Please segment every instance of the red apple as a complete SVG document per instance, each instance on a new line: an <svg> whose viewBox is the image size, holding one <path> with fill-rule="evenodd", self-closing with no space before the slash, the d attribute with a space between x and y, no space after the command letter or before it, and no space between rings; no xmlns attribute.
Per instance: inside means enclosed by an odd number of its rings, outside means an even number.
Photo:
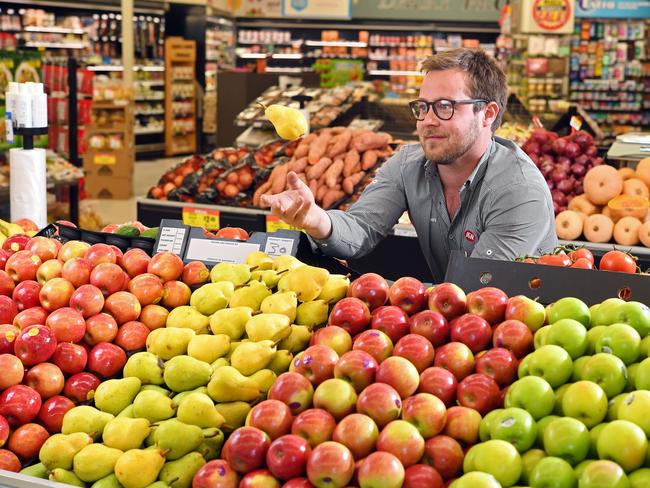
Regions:
<svg viewBox="0 0 650 488"><path fill-rule="evenodd" d="M25 249L25 247L30 239L29 235L21 234L15 234L7 238L2 244L2 248L7 251L8 251L10 255Z"/></svg>
<svg viewBox="0 0 650 488"><path fill-rule="evenodd" d="M23 329L30 325L36 325L45 324L50 313L42 307L40 306L35 307L24 310L16 315L13 320L13 324L18 328Z"/></svg>
<svg viewBox="0 0 650 488"><path fill-rule="evenodd" d="M118 325L114 318L106 313L102 313L89 317L86 321L86 331L84 337L85 342L91 347L103 342L112 342L115 338L118 332Z"/></svg>
<svg viewBox="0 0 650 488"><path fill-rule="evenodd" d="M444 434L453 438L467 446L475 444L478 440L479 436L479 425L481 421L481 415L475 410L471 408L460 406L455 406L447 409L447 421Z"/></svg>
<svg viewBox="0 0 650 488"><path fill-rule="evenodd" d="M443 488L445 484L440 474L434 467L423 464L415 464L406 469L402 488L418 488L422 487L433 488Z"/></svg>
<svg viewBox="0 0 650 488"><path fill-rule="evenodd" d="M530 329L524 323L517 320L506 320L499 325L494 329L492 341L494 347L502 347L511 351L517 359L520 359L533 350L533 335Z"/></svg>
<svg viewBox="0 0 650 488"><path fill-rule="evenodd" d="M291 427L291 434L299 436L305 439L309 444L312 449L319 445L331 439L336 426L336 422L333 416L325 410L317 408L313 408L305 411L296 416Z"/></svg>
<svg viewBox="0 0 650 488"><path fill-rule="evenodd" d="M385 306L375 309L372 314L371 325L372 329L379 330L383 332L390 338L393 343L397 342L400 338L409 333L410 327L410 321L408 315L400 307L394 306Z"/></svg>
<svg viewBox="0 0 650 488"><path fill-rule="evenodd" d="M290 435L284 435L274 440L270 445L266 455L266 464L270 472L277 478L284 480L288 480L302 476L306 473L306 469L307 461L311 454L311 448L305 439L296 435L288 434Z"/></svg>
<svg viewBox="0 0 650 488"><path fill-rule="evenodd" d="M348 296L357 298L364 302L371 311L387 303L389 294L389 286L385 279L379 275L374 273L367 273L362 275L351 283L348 289Z"/></svg>
<svg viewBox="0 0 650 488"><path fill-rule="evenodd" d="M151 259L144 250L137 248L131 248L123 256L121 265L123 268L131 278L143 274L147 272L147 268Z"/></svg>
<svg viewBox="0 0 650 488"><path fill-rule="evenodd" d="M137 320L141 312L141 306L136 296L131 293L124 291L119 291L109 296L105 301L104 311L114 318L118 325L121 325L127 322Z"/></svg>
<svg viewBox="0 0 650 488"><path fill-rule="evenodd" d="M20 359L12 354L4 353L0 355L0 371L2 371L2 375L0 375L0 390L2 390L21 383L23 379L25 369Z"/></svg>
<svg viewBox="0 0 650 488"><path fill-rule="evenodd" d="M10 298L1 294L0 299L0 324L11 324L18 313L18 307L16 303ZM0 347L0 351L2 350Z"/></svg>
<svg viewBox="0 0 650 488"><path fill-rule="evenodd" d="M81 314L72 308L68 307L63 307L52 312L47 318L45 323L54 333L58 342L77 342L81 340L86 332L86 322Z"/></svg>
<svg viewBox="0 0 650 488"><path fill-rule="evenodd" d="M359 395L356 403L357 412L368 416L373 419L380 429L393 420L398 419L401 413L402 403L399 393L392 386L382 383L375 383L365 388Z"/></svg>
<svg viewBox="0 0 650 488"><path fill-rule="evenodd" d="M124 253L117 246L113 245L109 245L109 246L113 251L114 252L116 257L116 261L115 263L119 266L124 269L124 265L123 260Z"/></svg>
<svg viewBox="0 0 650 488"><path fill-rule="evenodd" d="M407 467L417 463L421 458L424 453L425 442L416 427L410 423L403 420L396 420L391 422L383 428L379 435L377 442L377 450L391 453L398 458L404 467Z"/></svg>
<svg viewBox="0 0 650 488"><path fill-rule="evenodd" d="M24 460L35 458L38 454L42 445L49 438L49 434L43 426L35 423L27 423L17 428L12 434L7 444L8 449L12 451Z"/></svg>
<svg viewBox="0 0 650 488"><path fill-rule="evenodd" d="M371 317L369 309L364 302L357 298L351 297L347 297L336 303L329 316L328 325L335 325L341 327L346 330L349 334L353 336L360 333L369 327Z"/></svg>
<svg viewBox="0 0 650 488"><path fill-rule="evenodd" d="M464 455L461 445L454 439L446 435L439 435L428 439L425 443L425 452L423 458L423 462L431 466L446 480L450 480L461 474L463 465Z"/></svg>
<svg viewBox="0 0 650 488"><path fill-rule="evenodd" d="M7 261L10 254L9 252L1 248L0 249L0 270L4 270Z"/></svg>
<svg viewBox="0 0 650 488"><path fill-rule="evenodd" d="M13 290L12 297L17 306L19 311L23 311L35 307L40 306L40 301L39 296L42 286L37 281L28 280L19 283Z"/></svg>
<svg viewBox="0 0 650 488"><path fill-rule="evenodd" d="M163 296L161 301L161 305L170 309L175 308L189 304L191 293L190 287L181 281L171 280L164 283L163 288Z"/></svg>
<svg viewBox="0 0 650 488"><path fill-rule="evenodd" d="M496 382L489 376L478 373L467 376L459 383L457 391L457 397L460 405L471 408L477 411L482 415L484 415L496 407L500 396L500 390Z"/></svg>
<svg viewBox="0 0 650 488"><path fill-rule="evenodd" d="M0 413L14 429L21 425L31 422L37 415L41 407L41 399L38 393L33 389L25 385L15 385L4 390L0 396Z"/></svg>
<svg viewBox="0 0 650 488"><path fill-rule="evenodd" d="M0 269L0 295L5 295L3 296L11 297L14 289L15 288L15 284L12 278L8 275L6 271Z"/></svg>
<svg viewBox="0 0 650 488"><path fill-rule="evenodd" d="M220 459L218 460L212 460L208 462L197 471L194 476L192 482L192 488L238 488L239 478L237 474L228 464L225 460Z"/></svg>
<svg viewBox="0 0 650 488"><path fill-rule="evenodd" d="M88 356L88 361L87 365L88 371L94 373L103 378L107 379L115 376L121 372L127 360L124 350L118 346L111 343L102 342L93 347Z"/></svg>
<svg viewBox="0 0 650 488"><path fill-rule="evenodd" d="M146 273L132 278L129 284L129 291L134 294L142 306L158 303L163 298L164 292L164 286L162 280L156 275Z"/></svg>
<svg viewBox="0 0 650 488"><path fill-rule="evenodd" d="M18 473L21 469L21 464L19 459L13 452L6 449L0 449L0 470L3 470Z"/></svg>
<svg viewBox="0 0 650 488"><path fill-rule="evenodd" d="M127 352L140 350L146 348L146 340L150 331L148 327L139 321L129 321L120 326L114 341L115 344L119 346Z"/></svg>
<svg viewBox="0 0 650 488"><path fill-rule="evenodd" d="M116 264L117 258L115 253L111 246L103 243L97 243L90 246L86 251L83 257L90 262L92 268L102 263L107 263Z"/></svg>
<svg viewBox="0 0 650 488"><path fill-rule="evenodd" d="M84 284L75 290L72 295L69 303L70 307L80 313L86 319L101 312L104 308L105 300L103 295L100 289L90 284Z"/></svg>
<svg viewBox="0 0 650 488"><path fill-rule="evenodd" d="M169 311L160 305L155 304L151 304L143 307L139 319L139 321L145 324L150 330L165 327L168 314L169 316Z"/></svg>
<svg viewBox="0 0 650 488"><path fill-rule="evenodd" d="M293 363L294 371L304 375L315 387L327 379L334 377L334 368L339 358L335 351L328 346L322 345L309 346L305 351L295 358Z"/></svg>
<svg viewBox="0 0 650 488"><path fill-rule="evenodd" d="M369 417L365 415L356 413L352 413L341 420L337 425L332 436L332 440L346 446L352 453L355 460L363 459L375 450L379 431L374 421Z"/></svg>
<svg viewBox="0 0 650 488"><path fill-rule="evenodd" d="M15 354L22 362L26 366L30 366L47 361L53 354L57 345L57 340L53 331L48 327L41 325L32 325L21 331L16 338L14 345Z"/></svg>
<svg viewBox="0 0 650 488"><path fill-rule="evenodd" d="M101 382L98 377L91 373L86 372L82 372L73 375L67 379L64 387L63 394L68 398L77 403L88 401L94 397L94 392Z"/></svg>
<svg viewBox="0 0 650 488"><path fill-rule="evenodd" d="M51 434L60 433L65 413L74 407L75 405L71 400L61 395L57 395L50 398L43 403L39 412L38 417L39 422L44 425L48 432Z"/></svg>
<svg viewBox="0 0 650 488"><path fill-rule="evenodd" d="M400 307L407 315L412 315L418 312L424 308L427 300L425 287L420 281L415 278L409 277L402 277L393 283L389 291L389 300L391 305Z"/></svg>
<svg viewBox="0 0 650 488"><path fill-rule="evenodd" d="M343 487L351 480L354 473L355 465L353 457L350 451L344 446L335 442L330 441L319 445L313 451L307 463L307 474L310 481L316 486L322 486Z"/></svg>
<svg viewBox="0 0 650 488"><path fill-rule="evenodd" d="M310 345L322 344L331 347L340 357L352 349L352 339L349 333L344 328L337 326L331 325L317 330L311 338Z"/></svg>
<svg viewBox="0 0 650 488"><path fill-rule="evenodd" d="M334 369L334 376L349 382L354 388L358 394L369 385L374 383L378 364L374 357L362 350L352 350L343 354L337 362Z"/></svg>
<svg viewBox="0 0 650 488"><path fill-rule="evenodd" d="M42 399L47 399L60 393L64 387L65 379L61 370L54 364L45 362L36 365L27 371L24 383L38 392Z"/></svg>
<svg viewBox="0 0 650 488"><path fill-rule="evenodd" d="M454 375L446 369L434 366L426 369L421 373L420 378L419 392L432 394L439 398L448 407L455 405L457 386L457 381Z"/></svg>
<svg viewBox="0 0 650 488"><path fill-rule="evenodd" d="M250 412L247 419L247 425L258 428L267 434L272 441L280 437L290 433L293 421L293 417L289 408L286 404L281 401L272 399L268 399L254 406Z"/></svg>
<svg viewBox="0 0 650 488"><path fill-rule="evenodd" d="M35 236L28 241L24 249L31 252L34 254L38 255L42 262L48 261L56 258L58 253L58 247L55 240L41 236Z"/></svg>
<svg viewBox="0 0 650 488"><path fill-rule="evenodd" d="M435 352L431 343L423 336L416 334L408 334L400 339L395 346L393 350L393 355L403 357L410 361L420 373L433 364Z"/></svg>
<svg viewBox="0 0 650 488"><path fill-rule="evenodd" d="M180 279L187 285L191 287L194 286L199 286L208 282L209 280L209 270L203 262L199 261L191 261L185 265Z"/></svg>
<svg viewBox="0 0 650 488"><path fill-rule="evenodd" d="M230 436L224 445L222 453L223 458L228 462L231 468L239 473L247 473L256 469L263 467L268 449L270 445L270 441L267 435L262 431L254 427L242 427L235 430Z"/></svg>
<svg viewBox="0 0 650 488"><path fill-rule="evenodd" d="M479 316L486 320L491 325L495 325L503 321L505 316L505 312L508 304L508 297L506 293L499 289L494 287L485 287L467 294L467 306L468 312Z"/></svg>
<svg viewBox="0 0 650 488"><path fill-rule="evenodd" d="M517 377L518 362L515 356L508 349L496 347L480 354L476 357L476 369L477 373L481 373L493 378L499 386L503 387L512 383Z"/></svg>
<svg viewBox="0 0 650 488"><path fill-rule="evenodd" d="M405 470L399 459L391 453L379 451L371 454L362 462L358 469L357 474L358 481L360 486L402 487L405 477Z"/></svg>
<svg viewBox="0 0 650 488"><path fill-rule="evenodd" d="M41 259L35 254L30 251L24 250L16 252L9 257L5 266L5 270L15 283L17 283L28 280L35 280L37 271L42 263Z"/></svg>
<svg viewBox="0 0 650 488"><path fill-rule="evenodd" d="M90 277L90 283L100 289L105 298L122 289L125 282L126 273L116 264L106 263L101 263L92 269Z"/></svg>
<svg viewBox="0 0 650 488"><path fill-rule="evenodd" d="M66 342L58 344L53 355L50 359L51 362L58 366L63 373L67 375L71 375L79 373L83 371L87 363L87 351L83 346L76 344Z"/></svg>
<svg viewBox="0 0 650 488"><path fill-rule="evenodd" d="M434 347L440 346L447 342L449 335L449 324L442 314L429 310L424 310L410 317L410 330L411 334L417 334L422 336L429 340Z"/></svg>
<svg viewBox="0 0 650 488"><path fill-rule="evenodd" d="M314 488L314 485L305 477L300 477L287 481L281 488Z"/></svg>
<svg viewBox="0 0 650 488"><path fill-rule="evenodd" d="M402 399L409 397L417 390L419 383L419 373L417 369L411 362L404 358L399 356L392 356L383 361L379 366L375 378L376 383L384 383L393 387L399 394Z"/></svg>
<svg viewBox="0 0 650 488"><path fill-rule="evenodd" d="M243 476L239 484L239 488L281 488L280 482L276 479L274 477L268 469L259 469L247 473Z"/></svg>
<svg viewBox="0 0 650 488"><path fill-rule="evenodd" d="M61 273L61 277L69 281L77 288L89 283L92 270L92 266L89 261L81 257L76 257L64 262Z"/></svg>
<svg viewBox="0 0 650 488"><path fill-rule="evenodd" d="M513 319L518 320L524 323L534 332L544 325L546 318L546 314L545 307L541 304L523 295L519 295L509 299L505 314L505 319L509 320Z"/></svg>
<svg viewBox="0 0 650 488"><path fill-rule="evenodd" d="M159 276L162 280L164 282L172 280L176 280L181 277L184 267L184 265L180 257L170 252L162 252L155 255L148 264L147 271L149 273Z"/></svg>
<svg viewBox="0 0 650 488"><path fill-rule="evenodd" d="M466 311L466 302L467 298L463 290L456 285L451 283L444 283L436 285L430 293L428 299L428 303L429 309L440 313L449 321L465 313Z"/></svg>
<svg viewBox="0 0 650 488"><path fill-rule="evenodd" d="M61 277L63 264L62 261L55 259L49 259L51 260L44 261L39 267L37 271L36 278L39 284L43 284L51 279L58 277Z"/></svg>
<svg viewBox="0 0 650 488"><path fill-rule="evenodd" d="M42 306L47 310L51 312L57 309L68 306L71 297L74 291L74 288L71 282L63 278L54 278L44 284L39 293L39 298Z"/></svg>
<svg viewBox="0 0 650 488"><path fill-rule="evenodd" d="M9 437L10 433L10 429L9 425L7 421L4 417L0 415L0 448L4 446Z"/></svg>
<svg viewBox="0 0 650 488"><path fill-rule="evenodd" d="M393 343L389 337L384 332L377 330L366 330L355 337L353 341L353 350L361 350L366 352L372 356L378 363L380 363L391 355L393 348Z"/></svg>
<svg viewBox="0 0 650 488"><path fill-rule="evenodd" d="M423 438L427 439L439 434L444 429L446 422L446 407L442 400L429 393L419 393L403 401L402 419L414 425L418 430Z"/></svg>
<svg viewBox="0 0 650 488"><path fill-rule="evenodd" d="M469 347L462 343L458 342L451 342L440 347L436 351L436 356L434 361L434 365L449 370L456 378L459 382L474 371L475 362L474 357Z"/></svg>
<svg viewBox="0 0 650 488"><path fill-rule="evenodd" d="M292 414L296 415L310 408L312 404L314 389L310 381L301 374L294 372L287 372L282 374L276 379L268 393L268 398L283 401L290 409Z"/></svg>
<svg viewBox="0 0 650 488"><path fill-rule="evenodd" d="M83 257L86 251L90 246L90 244L81 241L73 240L74 241L69 241L63 244L58 253L57 257L65 262L77 257Z"/></svg>
<svg viewBox="0 0 650 488"><path fill-rule="evenodd" d="M20 331L16 326L9 324L0 324L0 354L14 354L14 342ZM3 301L0 296L0 305L3 305Z"/></svg>
<svg viewBox="0 0 650 488"><path fill-rule="evenodd" d="M450 335L451 341L460 342L468 346L474 355L488 348L492 337L492 330L489 323L480 316L468 313L452 320L450 324Z"/></svg>

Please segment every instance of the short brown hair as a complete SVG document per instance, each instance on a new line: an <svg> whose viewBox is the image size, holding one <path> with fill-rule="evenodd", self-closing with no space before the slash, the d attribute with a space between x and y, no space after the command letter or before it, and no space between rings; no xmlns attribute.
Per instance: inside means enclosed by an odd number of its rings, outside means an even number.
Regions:
<svg viewBox="0 0 650 488"><path fill-rule="evenodd" d="M421 69L425 74L431 71L459 70L466 73L466 85L469 97L485 99L496 102L499 107L499 113L492 125L493 132L500 126L506 106L508 89L506 76L494 59L481 49L458 48L430 56L422 62ZM480 108L476 105L475 110Z"/></svg>

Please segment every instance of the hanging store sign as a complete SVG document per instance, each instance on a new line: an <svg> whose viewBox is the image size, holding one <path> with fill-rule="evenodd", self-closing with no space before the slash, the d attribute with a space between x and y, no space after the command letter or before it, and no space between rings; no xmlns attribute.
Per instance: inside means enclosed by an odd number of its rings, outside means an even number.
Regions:
<svg viewBox="0 0 650 488"><path fill-rule="evenodd" d="M282 17L282 0L228 0L228 2L232 3L232 10L236 17L253 17L274 18L278 18Z"/></svg>
<svg viewBox="0 0 650 488"><path fill-rule="evenodd" d="M650 0L576 0L576 11L575 16L579 18L599 18L603 19L612 18L641 19L650 18Z"/></svg>
<svg viewBox="0 0 650 488"><path fill-rule="evenodd" d="M569 34L573 32L575 19L574 0L513 0L512 5L512 9L513 31L526 34Z"/></svg>
<svg viewBox="0 0 650 488"><path fill-rule="evenodd" d="M282 13L283 17L298 18L325 19L350 19L352 15L351 8L351 0L282 0Z"/></svg>
<svg viewBox="0 0 650 488"><path fill-rule="evenodd" d="M378 19L432 21L498 22L502 8L507 4L508 0L391 0L352 0L352 17L356 19Z"/></svg>

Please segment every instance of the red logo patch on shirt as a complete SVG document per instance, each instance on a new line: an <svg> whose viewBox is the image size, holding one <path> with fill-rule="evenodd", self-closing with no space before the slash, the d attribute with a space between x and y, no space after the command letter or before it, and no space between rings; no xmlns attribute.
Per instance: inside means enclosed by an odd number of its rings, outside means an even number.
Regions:
<svg viewBox="0 0 650 488"><path fill-rule="evenodd" d="M467 240L471 242L475 242L476 238L475 234L471 231L469 230L465 230L464 232L464 236L466 239Z"/></svg>

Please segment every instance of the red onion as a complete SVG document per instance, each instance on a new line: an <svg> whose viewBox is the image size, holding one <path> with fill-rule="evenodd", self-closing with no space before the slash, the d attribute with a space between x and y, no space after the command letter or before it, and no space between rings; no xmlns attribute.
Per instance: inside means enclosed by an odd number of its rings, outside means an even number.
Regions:
<svg viewBox="0 0 650 488"><path fill-rule="evenodd" d="M546 180L547 184L547 185L549 188L549 190L554 190L555 188L555 182L551 180Z"/></svg>
<svg viewBox="0 0 650 488"><path fill-rule="evenodd" d="M569 158L574 159L581 154L581 149L579 145L573 142L568 142L565 147L564 152L565 155Z"/></svg>
<svg viewBox="0 0 650 488"><path fill-rule="evenodd" d="M550 176L553 181L558 185L561 181L566 179L568 175L566 171L565 171L561 168L556 168L551 172Z"/></svg>
<svg viewBox="0 0 650 488"><path fill-rule="evenodd" d="M585 149L585 154L590 157L594 157L598 155L598 150L596 146L592 145Z"/></svg>
<svg viewBox="0 0 650 488"><path fill-rule="evenodd" d="M543 144L547 142L549 138L549 137L546 130L539 128L534 130L531 136L532 140L538 142L539 144Z"/></svg>
<svg viewBox="0 0 650 488"><path fill-rule="evenodd" d="M552 148L554 152L558 155L563 155L567 144L569 142L564 138L558 138L552 142Z"/></svg>
<svg viewBox="0 0 650 488"><path fill-rule="evenodd" d="M583 178L586 173L587 169L585 164L580 164L576 162L572 166L571 164L570 170L573 175L578 178Z"/></svg>
<svg viewBox="0 0 650 488"><path fill-rule="evenodd" d="M594 166L598 166L602 164L603 164L603 158L597 157L595 158L593 158L591 163L593 167Z"/></svg>
<svg viewBox="0 0 650 488"><path fill-rule="evenodd" d="M561 191L567 194L573 190L576 182L575 178L571 177L564 179L561 181L557 182L556 188Z"/></svg>
<svg viewBox="0 0 650 488"><path fill-rule="evenodd" d="M552 146L551 142L547 142L543 144L542 144L540 148L540 153L545 154L551 154L552 152Z"/></svg>
<svg viewBox="0 0 650 488"><path fill-rule="evenodd" d="M582 130L575 132L571 137L572 141L579 145L583 150L588 147L593 145L593 138L590 134Z"/></svg>
<svg viewBox="0 0 650 488"><path fill-rule="evenodd" d="M565 194L559 190L555 189L551 191L553 201L559 204L560 205L566 205L567 203L567 199Z"/></svg>

